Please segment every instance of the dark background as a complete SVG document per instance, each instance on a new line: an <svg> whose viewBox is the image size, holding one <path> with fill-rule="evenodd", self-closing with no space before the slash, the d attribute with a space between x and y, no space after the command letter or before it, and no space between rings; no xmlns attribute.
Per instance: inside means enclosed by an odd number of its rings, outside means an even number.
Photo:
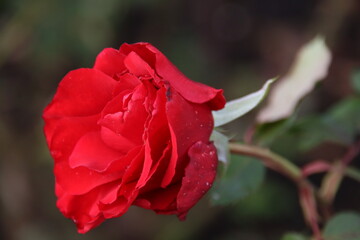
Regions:
<svg viewBox="0 0 360 240"><path fill-rule="evenodd" d="M286 73L299 47L318 33L325 35L334 55L329 75L310 101L313 109L320 112L351 93L349 77L354 68L360 67L360 0L255 0L230 1L220 0L101 0L0 0L0 239L10 240L83 239L155 239L159 240L206 239L242 239L247 240L278 239L285 231L296 231L308 233L302 219L295 188L287 180L276 174L268 172L266 181L256 193L236 204L226 207L211 207L206 198L190 211L187 222L179 222L175 216L160 216L150 211L134 207L121 218L109 220L85 235L77 235L74 223L62 216L55 206L53 164L45 143L42 131L43 123L41 119L42 110L51 99L59 82L68 71L82 67L91 67L97 54L105 47L117 48L124 42L132 43L140 41L150 42L162 51L182 71L191 79L224 89L227 100L239 97L256 90L268 79ZM254 118L253 113L228 127L238 140Z"/></svg>

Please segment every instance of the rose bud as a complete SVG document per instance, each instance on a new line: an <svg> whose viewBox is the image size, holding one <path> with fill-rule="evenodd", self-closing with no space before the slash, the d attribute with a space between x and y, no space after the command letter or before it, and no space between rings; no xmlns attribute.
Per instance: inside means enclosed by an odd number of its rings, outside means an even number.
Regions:
<svg viewBox="0 0 360 240"><path fill-rule="evenodd" d="M64 215L75 222L80 233L85 233L107 219L121 216L133 205L152 210L160 214L176 214L182 221L188 212L210 188L214 180L218 161L215 147L209 140L213 127L213 119L211 111L223 108L225 103L222 91L188 79L155 47L147 43L122 44L119 50L108 48L103 50L97 57L93 68L88 69L84 68L69 72L62 80L52 101L44 110L43 117L45 124L44 130L47 143L54 161L55 187L57 206Z"/></svg>

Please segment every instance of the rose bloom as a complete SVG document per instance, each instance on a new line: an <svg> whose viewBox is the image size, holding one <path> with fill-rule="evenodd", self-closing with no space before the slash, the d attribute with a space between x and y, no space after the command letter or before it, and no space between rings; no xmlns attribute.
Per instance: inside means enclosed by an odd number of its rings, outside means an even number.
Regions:
<svg viewBox="0 0 360 240"><path fill-rule="evenodd" d="M97 57L92 69L83 68L69 72L62 80L52 101L44 110L43 117L45 124L44 130L48 146L54 159L55 187L57 206L64 215L75 222L80 233L84 233L97 226L106 219L121 216L132 205L152 210L160 214L176 214L182 221L188 212L210 188L214 180L218 161L215 147L209 140L213 127L213 119L211 111L223 108L225 103L222 91L190 80L183 75L158 49L148 43L122 44L119 50L108 48L103 50Z"/></svg>

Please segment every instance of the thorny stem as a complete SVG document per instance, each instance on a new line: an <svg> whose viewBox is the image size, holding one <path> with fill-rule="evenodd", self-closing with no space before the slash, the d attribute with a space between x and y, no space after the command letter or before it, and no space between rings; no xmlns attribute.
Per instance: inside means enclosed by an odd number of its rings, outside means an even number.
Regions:
<svg viewBox="0 0 360 240"><path fill-rule="evenodd" d="M270 151L270 150L254 146L235 143L229 143L229 148L232 153L243 155L251 156L257 158L263 162L266 166L272 169L285 175L296 182L300 181L302 178L302 174L300 169L295 165L286 159Z"/></svg>
<svg viewBox="0 0 360 240"><path fill-rule="evenodd" d="M260 147L243 144L235 143L229 143L229 148L231 152L235 154L251 156L256 158L262 161L267 167L284 175L292 180L298 187L299 191L300 203L303 210L304 217L311 227L313 231L314 237L318 240L322 240L322 238L318 224L318 216L316 202L315 198L314 189L310 182L305 178L303 177L302 172L298 167L288 160L279 155L272 152L268 149L265 149Z"/></svg>
<svg viewBox="0 0 360 240"><path fill-rule="evenodd" d="M331 207L343 178L346 166L343 162L339 161L336 161L332 166L328 173L324 177L320 188L318 194L325 219L329 219L331 216Z"/></svg>
<svg viewBox="0 0 360 240"><path fill-rule="evenodd" d="M347 175L356 179L359 180L360 176L360 173L353 168L349 168L347 167L355 157L359 154L360 150L360 141L358 141L353 144L342 158L334 163L329 171L325 176L320 188L319 192L319 196L322 210L325 218L329 218L331 215L331 207L337 193L340 185L344 176Z"/></svg>

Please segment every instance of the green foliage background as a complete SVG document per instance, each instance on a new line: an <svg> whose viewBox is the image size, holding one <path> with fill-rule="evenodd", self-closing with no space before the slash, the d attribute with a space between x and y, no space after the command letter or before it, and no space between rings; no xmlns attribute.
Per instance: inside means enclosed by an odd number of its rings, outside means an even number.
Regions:
<svg viewBox="0 0 360 240"><path fill-rule="evenodd" d="M85 235L77 234L74 224L60 214L55 205L52 168L53 164L43 138L41 112L52 97L61 78L70 70L82 67L91 67L97 54L105 47L117 48L124 42L148 41L159 48L191 79L224 89L227 99L234 99L260 88L266 79L285 74L300 46L319 32L325 35L334 54L329 76L300 105L296 117L269 127L257 135L259 143L268 146L290 158L300 165L317 158L333 159L342 154L348 144L359 136L359 96L353 89L359 89L359 80L354 80L354 88L351 82L352 77L359 79L360 59L360 5L358 1L311 0L300 1L278 0L240 0L236 1L214 0L155 0L151 1L141 0L0 0L0 239L10 240L115 239L155 239L159 240L216 239L265 240L280 239L285 232L298 232L286 235L283 239L304 239L298 233L310 235L303 221L295 187L284 178L272 172L265 172L263 166L252 159L243 159L230 163L225 182L216 183L213 192L222 191L222 202L217 202L209 196L200 202L190 213L186 222L180 222L173 216L158 216L153 212L134 207L121 218L110 220ZM360 210L359 184L346 178L335 204L335 210ZM236 140L241 140L246 129L253 124L255 113L251 113L246 117L227 126L225 130ZM319 183L319 177L314 175L314 182ZM333 234L327 227L324 233ZM359 166L359 158L353 163Z"/></svg>

